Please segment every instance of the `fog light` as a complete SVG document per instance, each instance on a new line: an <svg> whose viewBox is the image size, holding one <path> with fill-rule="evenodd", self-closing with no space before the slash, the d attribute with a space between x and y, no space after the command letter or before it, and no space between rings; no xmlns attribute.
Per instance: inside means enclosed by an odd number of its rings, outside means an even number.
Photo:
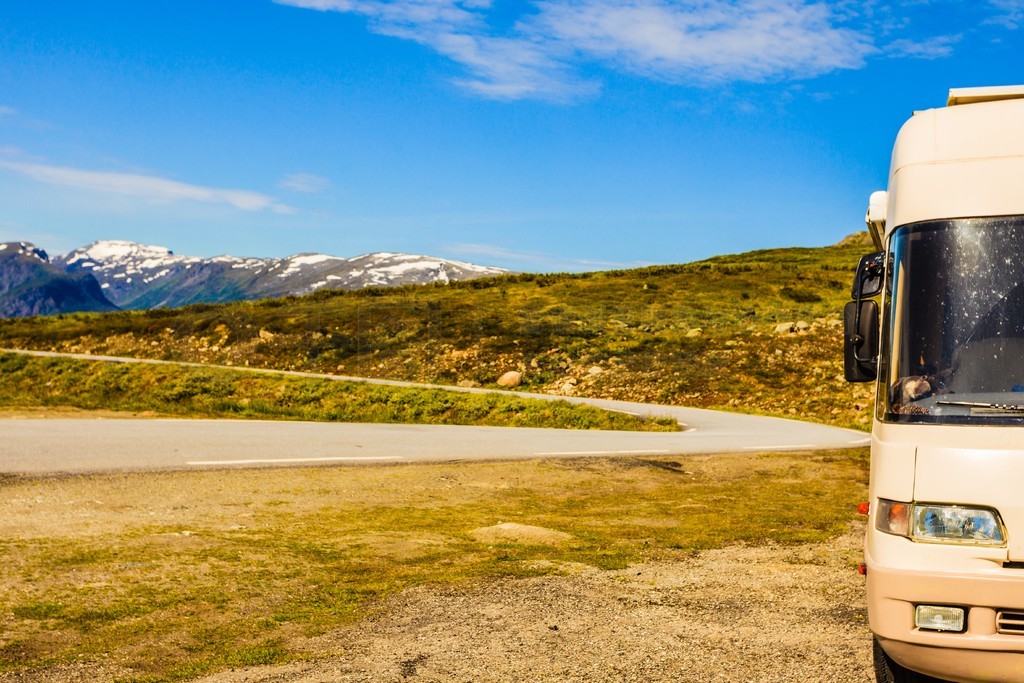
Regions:
<svg viewBox="0 0 1024 683"><path fill-rule="evenodd" d="M965 612L963 608L957 607L924 605L917 605L915 612L915 624L918 629L932 631L959 632L964 631L965 617Z"/></svg>

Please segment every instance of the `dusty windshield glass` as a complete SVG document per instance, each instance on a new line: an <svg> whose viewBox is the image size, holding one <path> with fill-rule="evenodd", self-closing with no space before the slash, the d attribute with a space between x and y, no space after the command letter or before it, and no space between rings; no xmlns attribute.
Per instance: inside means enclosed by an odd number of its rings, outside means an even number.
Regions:
<svg viewBox="0 0 1024 683"><path fill-rule="evenodd" d="M887 339L887 417L892 420L933 422L1024 421L1024 217L943 221L903 227L894 232L890 250Z"/></svg>

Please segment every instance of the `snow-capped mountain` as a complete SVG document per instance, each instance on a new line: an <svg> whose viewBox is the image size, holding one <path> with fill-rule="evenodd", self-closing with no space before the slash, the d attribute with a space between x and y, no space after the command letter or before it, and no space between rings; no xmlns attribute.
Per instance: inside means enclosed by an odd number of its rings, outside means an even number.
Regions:
<svg viewBox="0 0 1024 683"><path fill-rule="evenodd" d="M392 286L470 279L509 272L502 269L425 256L389 253L377 253L345 258L321 254L299 254L280 259L267 259L220 256L208 259L176 255L167 248L124 241L98 241L54 259L53 263L71 273L87 273L95 276L107 298L122 308L140 309L308 294L321 289L356 289L372 286Z"/></svg>
<svg viewBox="0 0 1024 683"><path fill-rule="evenodd" d="M117 308L104 296L97 279L86 273L73 275L50 263L46 252L29 243L23 242L0 243L0 317L15 317L64 313L79 311L111 311Z"/></svg>

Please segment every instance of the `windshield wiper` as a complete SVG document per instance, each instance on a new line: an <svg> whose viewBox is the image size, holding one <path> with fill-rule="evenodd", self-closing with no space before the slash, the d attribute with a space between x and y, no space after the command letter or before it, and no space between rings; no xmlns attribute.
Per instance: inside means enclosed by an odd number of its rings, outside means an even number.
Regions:
<svg viewBox="0 0 1024 683"><path fill-rule="evenodd" d="M955 401L947 400L940 400L935 402L938 405L953 406L988 409L1017 412L1024 412L1024 404L1008 404L981 402Z"/></svg>

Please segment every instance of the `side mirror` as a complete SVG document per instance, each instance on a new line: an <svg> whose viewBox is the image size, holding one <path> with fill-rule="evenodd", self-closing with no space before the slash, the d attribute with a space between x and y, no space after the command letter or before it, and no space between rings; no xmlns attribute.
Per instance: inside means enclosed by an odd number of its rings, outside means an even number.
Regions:
<svg viewBox="0 0 1024 683"><path fill-rule="evenodd" d="M867 382L875 380L877 376L879 325L878 303L870 298L881 294L884 284L884 266L885 252L876 252L862 257L856 272L851 292L852 301L844 307L844 370L846 380L852 382Z"/></svg>
<svg viewBox="0 0 1024 683"><path fill-rule="evenodd" d="M851 291L851 298L855 300L874 297L881 293L884 281L884 252L876 252L862 257L858 266Z"/></svg>
<svg viewBox="0 0 1024 683"><path fill-rule="evenodd" d="M844 309L844 365L845 379L850 382L867 382L875 380L877 376L878 341L879 335L879 316L877 303L873 299L848 302Z"/></svg>

